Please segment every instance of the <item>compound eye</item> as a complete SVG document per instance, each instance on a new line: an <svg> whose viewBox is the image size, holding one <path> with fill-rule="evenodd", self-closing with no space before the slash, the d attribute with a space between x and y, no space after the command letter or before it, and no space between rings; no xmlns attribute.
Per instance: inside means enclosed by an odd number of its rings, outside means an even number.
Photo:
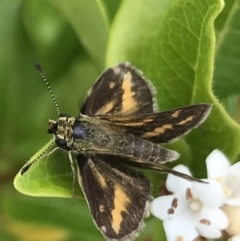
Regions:
<svg viewBox="0 0 240 241"><path fill-rule="evenodd" d="M47 131L49 134L53 134L57 132L58 126L56 122L50 121L49 122L49 127Z"/></svg>
<svg viewBox="0 0 240 241"><path fill-rule="evenodd" d="M59 138L55 139L55 142L58 146L63 148L67 146L67 141L64 139Z"/></svg>
<svg viewBox="0 0 240 241"><path fill-rule="evenodd" d="M86 129L84 129L83 125L80 123L75 123L73 127L73 138L78 139L84 139L87 135Z"/></svg>

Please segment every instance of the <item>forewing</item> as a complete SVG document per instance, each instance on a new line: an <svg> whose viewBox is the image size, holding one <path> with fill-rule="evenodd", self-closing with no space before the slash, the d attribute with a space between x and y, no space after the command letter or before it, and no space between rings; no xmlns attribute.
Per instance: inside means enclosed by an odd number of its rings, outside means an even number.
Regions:
<svg viewBox="0 0 240 241"><path fill-rule="evenodd" d="M143 219L149 215L149 202L151 199L150 193L151 187L150 182L143 174L123 165L119 164L118 157L112 157L105 162L104 156L94 155L86 157L82 155L77 155L77 161L79 173L79 181L96 225L107 240L117 240L121 241L130 240L137 236L139 232L144 226Z"/></svg>
<svg viewBox="0 0 240 241"><path fill-rule="evenodd" d="M147 113L151 113L157 110L157 106L155 96L155 89L151 83L144 78L141 72L137 70L128 63L121 63L116 66L108 69L104 72L100 76L92 87L88 92L88 95L80 111L81 114L90 115L104 115L108 114L115 115L135 115Z"/></svg>
<svg viewBox="0 0 240 241"><path fill-rule="evenodd" d="M165 143L169 141L173 140L182 135L187 133L194 128L200 125L207 117L211 110L212 105L208 104L197 104L199 105L194 105L180 108L163 112L148 114L133 116L98 116L98 119L101 119L107 121L108 125L112 126L112 128L116 128L120 131L133 134L157 143Z"/></svg>

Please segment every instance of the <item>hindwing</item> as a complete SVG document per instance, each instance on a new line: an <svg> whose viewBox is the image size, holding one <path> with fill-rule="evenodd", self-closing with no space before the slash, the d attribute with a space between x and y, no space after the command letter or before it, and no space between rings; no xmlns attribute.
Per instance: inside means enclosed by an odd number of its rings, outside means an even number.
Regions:
<svg viewBox="0 0 240 241"><path fill-rule="evenodd" d="M95 223L98 228L107 240L122 240L120 241L131 240L137 236L139 232L144 226L143 219L149 215L149 201L152 199L150 194L151 190L150 181L140 172L134 170L124 165L120 164L118 157L112 157L107 159L103 156L97 155L91 155L89 156L77 155L77 162L79 173L79 182L87 201Z"/></svg>

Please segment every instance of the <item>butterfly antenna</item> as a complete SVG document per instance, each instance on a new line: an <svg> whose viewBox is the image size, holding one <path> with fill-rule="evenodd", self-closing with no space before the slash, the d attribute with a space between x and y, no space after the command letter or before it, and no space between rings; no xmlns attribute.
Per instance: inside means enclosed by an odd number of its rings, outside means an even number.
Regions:
<svg viewBox="0 0 240 241"><path fill-rule="evenodd" d="M55 106L57 111L59 117L61 115L60 112L59 107L57 103L56 99L48 82L40 65L38 61L36 61L35 64L35 66L41 76L47 87L49 91Z"/></svg>

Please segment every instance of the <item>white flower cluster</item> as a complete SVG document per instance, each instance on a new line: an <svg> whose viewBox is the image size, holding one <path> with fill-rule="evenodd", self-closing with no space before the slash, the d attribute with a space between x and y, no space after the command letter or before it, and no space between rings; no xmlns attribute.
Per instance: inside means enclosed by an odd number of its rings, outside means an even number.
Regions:
<svg viewBox="0 0 240 241"><path fill-rule="evenodd" d="M214 150L206 159L208 178L203 180L209 184L197 182L190 182L184 179L169 174L166 181L166 188L171 194L158 197L152 202L151 209L152 214L163 221L163 225L166 235L168 241L191 241L200 236L209 239L216 239L222 236L223 231L230 236L232 241L240 241L240 162L231 166L228 160L220 150ZM178 165L173 169L191 176L189 169L182 165Z"/></svg>

